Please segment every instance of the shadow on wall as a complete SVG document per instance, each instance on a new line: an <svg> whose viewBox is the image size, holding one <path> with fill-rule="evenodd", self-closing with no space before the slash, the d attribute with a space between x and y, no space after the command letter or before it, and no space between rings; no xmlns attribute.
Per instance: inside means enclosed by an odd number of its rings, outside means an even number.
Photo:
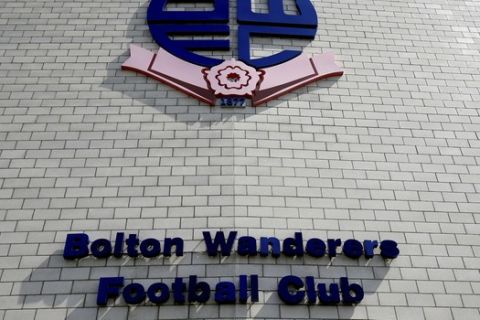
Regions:
<svg viewBox="0 0 480 320"><path fill-rule="evenodd" d="M391 270L383 259L377 256L370 260L361 259L355 261L344 256L338 256L331 261L328 257L320 258L305 257L294 259L282 256L276 259L269 257L244 258L234 254L230 257L216 258L208 257L199 242L192 252L187 252L181 257L145 259L140 257L135 259L127 257L119 258L97 259L91 256L75 261L63 260L63 252L57 251L39 263L22 282L15 284L12 295L17 297L17 306L26 309L37 309L49 312L53 311L62 318L71 320L100 319L106 320L135 319L147 320L152 319L286 319L366 319L367 315L364 303L374 304L377 299L377 291ZM170 298L167 302L159 306L146 302L133 306L127 305L121 297L114 301L110 299L107 307L97 307L96 302L99 277L125 276L125 285L132 282L141 283L145 288L156 282L165 282L169 287L175 277L186 277L197 274L199 281L206 281L213 289L218 281L231 281L238 283L238 274L259 274L259 302L233 305L218 305L213 302L213 297L205 304L193 304L175 305ZM276 290L280 278L290 274L303 278L310 275L315 277L316 282L331 283L339 283L339 277L349 276L351 283L361 284L365 291L365 299L358 305L348 305L328 306L317 304L309 305L305 303L293 306L287 305L279 299Z"/></svg>
<svg viewBox="0 0 480 320"><path fill-rule="evenodd" d="M126 50L106 65L106 75L101 84L101 88L109 96L120 99L127 97L133 100L133 106L148 106L153 107L160 113L180 122L201 122L208 121L223 122L236 117L246 117L266 111L271 107L278 107L287 106L289 101L298 101L299 97L304 101L316 102L321 101L321 97L328 94L328 89L336 84L339 77L322 80L295 90L258 107L230 108L212 107L189 96L169 86L138 73L121 69L121 65L130 57L128 46L134 44L154 52L158 51L158 46L151 36L145 19L149 2L147 1L140 6L129 21L125 35L131 42L125 44ZM301 50L310 43L303 40L288 48ZM266 42L261 37L260 41ZM231 45L236 48L236 43ZM305 94L310 96L306 99ZM258 40L255 37L252 41Z"/></svg>

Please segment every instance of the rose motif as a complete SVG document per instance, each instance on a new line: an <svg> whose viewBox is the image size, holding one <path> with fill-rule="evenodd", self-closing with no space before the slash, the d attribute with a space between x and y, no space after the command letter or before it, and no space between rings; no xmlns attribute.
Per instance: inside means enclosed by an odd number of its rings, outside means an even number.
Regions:
<svg viewBox="0 0 480 320"><path fill-rule="evenodd" d="M240 76L236 73L234 72L227 74L227 80L231 81L232 82L238 82L240 80Z"/></svg>
<svg viewBox="0 0 480 320"><path fill-rule="evenodd" d="M215 93L215 95L226 96L247 96L251 97L259 82L263 73L251 67L240 61L233 59L231 60L222 62L221 64L215 66L208 70L204 70L205 76L211 88Z"/></svg>

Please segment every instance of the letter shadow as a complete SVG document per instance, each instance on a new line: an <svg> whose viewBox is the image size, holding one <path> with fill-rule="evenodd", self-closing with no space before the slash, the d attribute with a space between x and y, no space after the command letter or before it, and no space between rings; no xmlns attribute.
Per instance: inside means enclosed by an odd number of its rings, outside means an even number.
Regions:
<svg viewBox="0 0 480 320"><path fill-rule="evenodd" d="M165 259L122 258L96 259L90 256L76 261L63 260L62 251L56 251L50 256L34 257L20 269L26 277L17 281L12 277L10 297L17 300L11 309L37 310L37 319L47 319L40 316L50 314L70 320L85 319L119 320L124 319L210 319L214 318L231 319L356 319L367 317L366 306L374 304L380 294L388 291L388 279L395 279L399 268L390 268L387 262L377 256L369 261L364 259L354 260L341 255L332 260L327 257L319 258L303 257L299 258L281 257L276 259L271 257L240 257L235 253L229 257L208 257L200 243L192 251L186 252L184 256ZM115 301L111 299L106 307L97 307L96 302L99 277L120 276L125 277L125 283L137 282L146 286L159 281L170 283L177 275L187 279L190 274L198 275L200 280L209 283L213 289L218 281L231 281L238 283L238 274L259 274L260 302L243 304L217 305L213 300L213 295L206 304L173 304L172 299L159 306L146 302L133 306L127 305L120 296ZM365 291L365 299L358 305L345 305L329 306L318 304L309 305L303 302L298 305L287 305L280 300L276 292L276 287L280 278L291 273L299 277L314 276L317 282L329 283L333 282L338 283L340 277L348 276L351 282L360 283Z"/></svg>

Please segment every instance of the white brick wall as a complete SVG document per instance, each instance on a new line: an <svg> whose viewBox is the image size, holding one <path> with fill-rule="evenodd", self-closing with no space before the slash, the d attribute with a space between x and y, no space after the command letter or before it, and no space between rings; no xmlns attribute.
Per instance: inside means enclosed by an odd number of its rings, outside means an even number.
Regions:
<svg viewBox="0 0 480 320"><path fill-rule="evenodd" d="M479 114L480 60L480 2L436 0L408 1L314 1L320 21L316 39L304 49L310 53L333 51L346 74L341 78L314 83L261 107L230 110L208 107L166 86L135 73L120 70L131 43L153 50L157 49L145 23L147 2L130 0L26 1L2 0L0 10L0 318L5 319L236 319L480 319L480 118ZM236 229L243 235L288 237L301 230L305 236L368 239L394 239L400 243L401 255L389 265L379 258L355 261L341 255L331 262L326 258L232 258L221 260L207 257L201 240L201 230ZM96 308L97 278L119 275L145 283L195 274L211 283L232 278L241 273L259 273L261 290L260 303L245 306L175 305L129 307L119 300L116 306ZM125 259L66 261L61 256L66 233L84 231L93 237L113 237L116 231L134 232L143 237L181 236L186 240L186 256L179 258L146 260ZM367 294L360 306L286 306L274 292L279 278L289 273L334 280L346 275L363 285ZM256 54L267 54L271 48L304 46L306 42L260 39L254 46ZM259 8L265 8L265 1L256 1Z"/></svg>

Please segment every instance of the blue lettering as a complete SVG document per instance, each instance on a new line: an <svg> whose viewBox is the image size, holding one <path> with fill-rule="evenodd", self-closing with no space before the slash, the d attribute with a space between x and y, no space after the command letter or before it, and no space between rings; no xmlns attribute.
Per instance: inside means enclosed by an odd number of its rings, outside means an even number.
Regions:
<svg viewBox="0 0 480 320"><path fill-rule="evenodd" d="M366 259L370 259L373 258L374 254L374 249L378 247L378 241L374 240L373 241L369 240L365 240L363 243L364 249L364 254Z"/></svg>
<svg viewBox="0 0 480 320"><path fill-rule="evenodd" d="M336 257L336 248L340 246L341 246L342 242L341 239L327 239L328 252L329 258Z"/></svg>
<svg viewBox="0 0 480 320"><path fill-rule="evenodd" d="M154 257L158 256L161 252L161 246L159 241L155 239L151 238L142 241L140 245L140 250L143 256L146 257Z"/></svg>
<svg viewBox="0 0 480 320"><path fill-rule="evenodd" d="M299 303L303 300L305 296L305 292L302 290L297 290L304 287L303 281L298 277L291 275L282 278L279 283L277 292L281 300L288 304L294 305ZM292 287L295 291L291 290Z"/></svg>
<svg viewBox="0 0 480 320"><path fill-rule="evenodd" d="M303 247L303 236L301 232L296 232L294 238L286 238L283 243L283 251L284 255L291 257L292 256L303 256L304 252Z"/></svg>
<svg viewBox="0 0 480 320"><path fill-rule="evenodd" d="M326 247L325 242L321 240L316 238L312 238L307 241L306 247L306 251L308 255L319 258L324 256L326 251Z"/></svg>
<svg viewBox="0 0 480 320"><path fill-rule="evenodd" d="M239 296L239 302L243 304L247 303L248 299L248 277L245 275L240 275ZM250 296L251 302L258 302L259 300L258 275L251 275L250 278L250 290L251 294Z"/></svg>
<svg viewBox="0 0 480 320"><path fill-rule="evenodd" d="M280 246L280 242L278 238L272 237L267 238L265 237L261 237L260 242L260 254L263 258L269 255L269 246L271 246L271 251L272 257L276 258L280 256L280 251L281 253Z"/></svg>
<svg viewBox="0 0 480 320"><path fill-rule="evenodd" d="M301 54L301 51L295 50L286 50L271 56L262 58L252 59L250 55L250 38L252 35L261 36L278 36L311 39L315 37L317 27L318 23L315 8L309 0L295 0L299 14L297 15L289 15L284 13L283 6L283 0L268 0L269 13L253 13L251 7L251 0L237 0L237 6L238 14L237 19L239 24L238 35L239 59L247 64L258 68L262 68L280 64L293 58Z"/></svg>
<svg viewBox="0 0 480 320"><path fill-rule="evenodd" d="M137 257L138 255L137 247L139 244L139 240L136 234L130 234L127 240L126 239L127 249L127 254L131 257Z"/></svg>
<svg viewBox="0 0 480 320"><path fill-rule="evenodd" d="M315 289L314 277L310 276L307 276L305 279L306 291L307 296L307 300L309 304L313 304L316 302L317 296Z"/></svg>
<svg viewBox="0 0 480 320"><path fill-rule="evenodd" d="M144 288L141 284L137 283L131 283L125 287L122 294L124 299L126 303L131 304L138 304L144 301L146 297L145 289Z"/></svg>
<svg viewBox="0 0 480 320"><path fill-rule="evenodd" d="M331 305L338 304L340 301L339 286L335 283L331 283L329 287L330 294L328 294L326 286L327 285L323 283L319 283L317 287L318 292L318 296L321 303L327 305Z"/></svg>
<svg viewBox="0 0 480 320"><path fill-rule="evenodd" d="M364 297L364 292L363 288L359 285L354 283L350 285L347 277L341 277L340 280L340 285L342 293L343 303L346 304L356 304L360 302L361 302Z"/></svg>
<svg viewBox="0 0 480 320"><path fill-rule="evenodd" d="M383 258L388 259L394 259L398 256L400 252L397 246L398 246L397 242L396 242L392 240L385 240L381 242L380 247L381 253L380 253Z"/></svg>
<svg viewBox="0 0 480 320"><path fill-rule="evenodd" d="M166 5L168 0L151 0L147 14L147 19L152 37L160 46L174 55L180 58L201 66L211 67L222 62L222 60L203 56L196 54L190 51L197 50L229 50L230 46L229 40L173 40L169 37L177 35L219 35L228 36L230 31L228 26L229 14L228 0L214 0L214 10L203 12L179 11L166 11ZM178 2L178 0L168 2Z"/></svg>
<svg viewBox="0 0 480 320"><path fill-rule="evenodd" d="M343 251L346 256L355 259L357 259L362 256L363 252L363 248L362 243L358 241L353 239L348 239L350 240L346 240L343 247Z"/></svg>
<svg viewBox="0 0 480 320"><path fill-rule="evenodd" d="M152 303L157 304L161 304L165 302L169 299L170 295L170 293L169 289L167 285L163 283L155 283L151 285L147 291L147 294L148 298Z"/></svg>
<svg viewBox="0 0 480 320"><path fill-rule="evenodd" d="M172 238L174 239L169 238L165 238L164 249L163 255L166 257L170 257L171 255L172 250L172 246L175 246L175 253L177 257L179 256L183 256L184 250L184 244L183 239L179 238Z"/></svg>
<svg viewBox="0 0 480 320"><path fill-rule="evenodd" d="M230 304L235 303L236 299L235 290L235 285L231 282L220 282L216 285L215 290L215 301L219 304Z"/></svg>
<svg viewBox="0 0 480 320"><path fill-rule="evenodd" d="M207 250L209 256L217 256L220 248L221 256L230 256L235 239L236 239L237 233L236 231L229 232L228 240L226 242L224 232L220 231L216 233L215 238L213 242L211 237L210 232L204 231L203 235Z"/></svg>
<svg viewBox="0 0 480 320"><path fill-rule="evenodd" d="M109 240L105 239L98 239L91 243L91 245L90 250L93 256L97 258L105 258L109 257L112 253L112 246Z"/></svg>
<svg viewBox="0 0 480 320"><path fill-rule="evenodd" d="M88 256L89 252L88 246L89 242L89 237L85 234L67 234L67 236L64 248L64 254L63 252L64 259L70 260L82 258Z"/></svg>
<svg viewBox="0 0 480 320"><path fill-rule="evenodd" d="M190 276L189 278L188 291L188 298L189 302L196 302L203 303L207 301L210 297L211 290L209 284L205 282L197 282L197 276Z"/></svg>
<svg viewBox="0 0 480 320"><path fill-rule="evenodd" d="M99 285L97 297L97 305L106 305L109 298L116 299L120 294L120 288L123 287L124 279L123 277L102 277L99 281Z"/></svg>
<svg viewBox="0 0 480 320"><path fill-rule="evenodd" d="M174 302L177 303L181 304L185 303L185 299L184 292L186 289L186 285L183 281L183 278L179 277L177 277L172 285L172 287Z"/></svg>
<svg viewBox="0 0 480 320"><path fill-rule="evenodd" d="M124 237L124 233L122 232L118 232L116 235L116 236L113 255L118 258L122 257L123 253L123 247Z"/></svg>
<svg viewBox="0 0 480 320"><path fill-rule="evenodd" d="M240 256L253 256L257 255L257 246L256 239L252 237L246 236L242 237L240 237L238 241L238 247L237 251Z"/></svg>
<svg viewBox="0 0 480 320"><path fill-rule="evenodd" d="M229 20L229 0L213 0L214 11L166 11L167 2L175 2L184 1L196 3L192 0L151 0L147 14L147 19L152 37L160 46L174 55L195 64L210 67L219 64L223 60L200 55L192 52L197 51L230 50L230 40L176 40L171 38L180 35L194 36L199 35L217 35L226 36L230 35ZM315 9L310 0L296 0L298 14L286 14L283 9L283 0L268 0L269 13L253 13L251 0L237 0L237 10L239 59L249 65L259 68L267 67L279 64L298 56L301 52L297 50L285 50L268 57L252 59L250 53L250 36L275 36L280 37L314 39L318 24ZM202 2L212 2L204 0Z"/></svg>

